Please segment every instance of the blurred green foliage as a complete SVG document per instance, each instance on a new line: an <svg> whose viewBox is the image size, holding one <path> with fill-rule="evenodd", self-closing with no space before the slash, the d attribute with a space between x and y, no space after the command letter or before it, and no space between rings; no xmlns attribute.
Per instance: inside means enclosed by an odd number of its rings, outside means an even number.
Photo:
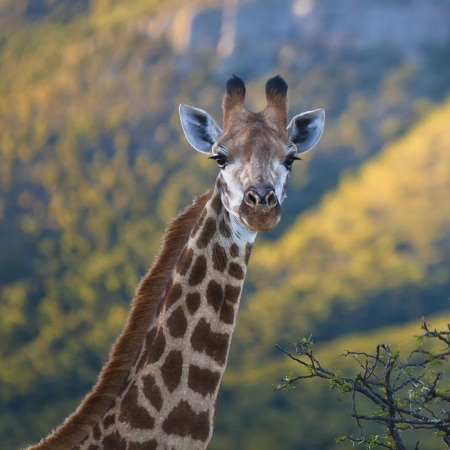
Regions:
<svg viewBox="0 0 450 450"><path fill-rule="evenodd" d="M16 448L44 436L73 410L95 381L111 345L123 326L136 285L152 262L168 219L214 183L216 164L190 150L180 132L177 109L181 102L204 108L219 120L224 83L230 74L219 74L217 54L178 54L164 37L154 38L145 31L147 22L161 12L176 8L181 1L103 0L0 0L0 440L4 449ZM327 126L317 155L295 165L282 225L271 234L258 237L223 391L213 448L291 448L325 447L328 435L304 437L321 419L332 437L346 433L346 422L328 410L328 401L316 388L303 392L301 405L272 393L271 386L281 367L273 346L310 332L320 339L331 340L347 333L377 328L381 323L399 323L446 308L444 289L448 284L448 204L441 199L449 194L448 104L362 170L358 176L341 173L368 160L387 142L405 132L419 118L429 114L431 102L450 86L450 79L440 79L440 90L424 76L424 69L405 64L390 52L327 61L321 54L306 70L293 61L281 60L274 73L280 72L289 82L292 114L322 106L327 110ZM263 88L266 78L250 67L232 68L247 81L249 108L264 108ZM217 3L197 0L198 7ZM325 195L340 184L337 194Z"/></svg>

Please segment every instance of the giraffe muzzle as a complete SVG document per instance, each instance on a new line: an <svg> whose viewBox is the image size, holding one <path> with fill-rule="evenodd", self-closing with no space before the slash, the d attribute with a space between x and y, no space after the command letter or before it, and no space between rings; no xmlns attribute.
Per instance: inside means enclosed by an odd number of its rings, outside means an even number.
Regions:
<svg viewBox="0 0 450 450"><path fill-rule="evenodd" d="M265 186L265 187L259 189L252 186L245 191L239 212L241 218L247 226L256 231L266 231L275 227L278 223L281 217L281 209L280 204L273 188Z"/></svg>

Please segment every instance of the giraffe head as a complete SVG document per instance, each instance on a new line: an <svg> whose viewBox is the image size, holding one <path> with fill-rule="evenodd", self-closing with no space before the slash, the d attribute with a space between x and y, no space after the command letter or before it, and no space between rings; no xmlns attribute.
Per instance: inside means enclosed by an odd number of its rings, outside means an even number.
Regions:
<svg viewBox="0 0 450 450"><path fill-rule="evenodd" d="M281 217L281 204L285 197L286 185L294 161L299 159L297 155L311 149L318 141L322 133L325 117L324 109L305 112L295 116L287 127L287 83L279 76L269 79L266 85L267 106L259 113L251 112L244 106L245 86L242 80L234 76L227 82L223 105L223 131L206 111L186 105L180 105L180 114L183 130L189 142L196 150L210 155L216 162L220 169L219 175L222 201L234 223L239 226L243 224L251 230L259 232L269 230L276 226Z"/></svg>

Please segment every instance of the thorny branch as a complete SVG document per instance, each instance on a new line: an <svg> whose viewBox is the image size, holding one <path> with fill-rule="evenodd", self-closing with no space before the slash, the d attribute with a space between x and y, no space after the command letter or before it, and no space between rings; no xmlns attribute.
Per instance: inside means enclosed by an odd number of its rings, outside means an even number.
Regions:
<svg viewBox="0 0 450 450"><path fill-rule="evenodd" d="M323 378L331 388L336 390L341 394L352 394L352 415L356 420L360 433L360 437L345 436L337 438L337 442L349 441L354 444L364 444L368 450L378 446L393 450L406 450L401 434L406 430L423 429L434 430L437 437L442 438L446 445L450 447L450 386L442 386L444 382L444 366L450 354L450 325L443 331L431 330L429 325L424 320L421 327L424 332L418 336L418 346L404 359L400 359L400 351L394 351L386 344L379 344L374 355L364 352L354 352L346 349L342 356L356 360L360 372L352 377L345 377L339 372L333 372L324 368L315 356L312 338L302 338L295 345L294 355L277 344L276 347L307 370L305 375L288 374L275 386L275 390L288 390L301 380L313 378ZM384 437L375 436L366 439L363 433L361 421L369 421L381 424L387 428ZM362 394L376 406L372 414L362 414L358 412L358 400ZM436 352L432 350L434 341L445 347ZM414 448L419 449L419 441Z"/></svg>

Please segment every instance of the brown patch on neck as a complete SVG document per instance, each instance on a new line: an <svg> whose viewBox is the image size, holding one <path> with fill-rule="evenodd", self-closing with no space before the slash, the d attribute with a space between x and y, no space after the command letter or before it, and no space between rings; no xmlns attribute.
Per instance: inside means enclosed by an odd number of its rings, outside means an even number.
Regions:
<svg viewBox="0 0 450 450"><path fill-rule="evenodd" d="M70 449L78 444L103 416L115 399L119 390L135 361L139 350L154 319L158 305L163 297L174 268L207 202L211 198L212 189L205 194L195 200L193 204L172 221L166 231L161 250L153 266L138 288L125 328L113 347L110 359L102 370L97 384L74 413L53 433L39 443L28 448L28 450L53 450Z"/></svg>

